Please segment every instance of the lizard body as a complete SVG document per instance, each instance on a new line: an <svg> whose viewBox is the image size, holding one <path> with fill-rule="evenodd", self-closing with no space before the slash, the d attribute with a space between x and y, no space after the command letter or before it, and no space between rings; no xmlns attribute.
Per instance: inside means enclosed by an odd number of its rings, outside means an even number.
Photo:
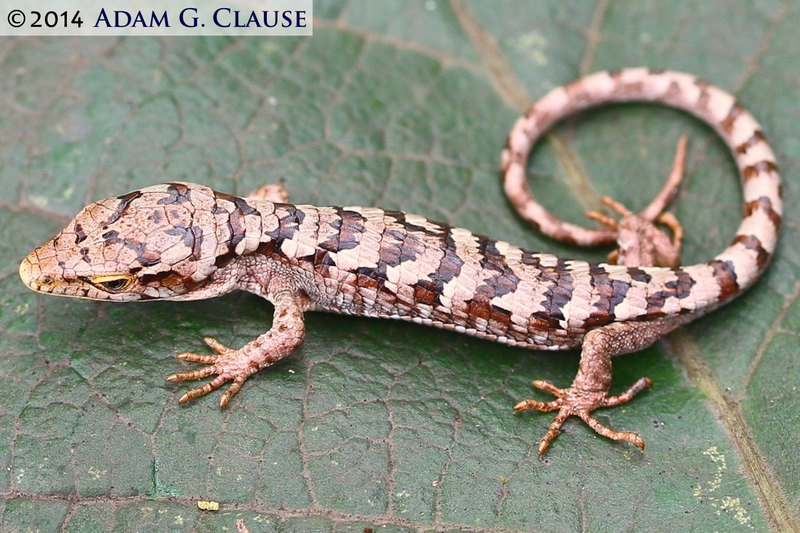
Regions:
<svg viewBox="0 0 800 533"><path fill-rule="evenodd" d="M537 203L524 182L527 157L538 136L560 119L583 109L612 102L649 101L685 109L712 125L731 149L741 174L745 212L733 243L712 260L695 265L670 268L632 262L621 255L623 265L564 260L548 254L535 253L458 228L401 212L361 207L316 207L276 201L275 191L266 189L244 199L186 182L158 185L88 205L56 238L33 251L22 263L19 274L31 289L52 294L114 301L204 299L242 288L276 304L272 329L237 351L206 338L216 355L180 354L180 358L209 365L168 377L171 382L216 375L212 381L183 395L182 403L233 381L220 400L223 408L249 375L288 356L304 340L303 312L313 310L406 320L449 329L512 345L554 350L582 347L581 365L572 386L564 390L539 380L533 384L559 396L553 402L522 401L514 408L560 411L538 449L543 453L566 418L575 414L604 436L645 446L638 434L610 430L588 414L595 408L622 404L651 383L644 377L619 396L609 396L612 357L644 348L668 332L722 305L753 284L767 265L776 245L781 218L780 180L775 159L758 124L730 95L687 74L639 69L597 73L550 92L514 125L503 157L506 191L520 214L549 236L583 245L605 243L620 238L614 230L588 230L558 221Z"/></svg>

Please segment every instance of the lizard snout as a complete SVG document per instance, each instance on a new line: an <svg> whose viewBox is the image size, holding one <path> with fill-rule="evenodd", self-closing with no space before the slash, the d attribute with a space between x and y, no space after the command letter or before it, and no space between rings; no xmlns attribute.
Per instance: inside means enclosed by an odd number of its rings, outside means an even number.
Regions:
<svg viewBox="0 0 800 533"><path fill-rule="evenodd" d="M19 268L19 275L25 285L34 290L39 291L48 291L48 287L52 287L53 283L52 277L43 274L37 260L31 254L22 261Z"/></svg>

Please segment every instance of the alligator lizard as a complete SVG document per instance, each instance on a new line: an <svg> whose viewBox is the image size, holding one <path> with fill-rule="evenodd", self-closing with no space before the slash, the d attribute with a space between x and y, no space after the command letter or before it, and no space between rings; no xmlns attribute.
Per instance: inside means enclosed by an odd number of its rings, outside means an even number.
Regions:
<svg viewBox="0 0 800 533"><path fill-rule="evenodd" d="M579 370L570 388L561 389L538 379L533 385L558 397L552 401L522 400L514 410L558 411L555 420L538 445L542 455L568 417L577 415L601 435L645 447L639 434L612 430L589 415L594 409L622 404L652 383L643 377L620 395L610 396L611 357L643 349L670 331L726 303L755 282L774 252L781 221L781 187L775 159L759 125L729 94L687 74L649 69L627 69L593 74L550 92L516 122L503 155L504 186L516 209L546 235L582 245L619 241L618 264L573 261L527 250L403 212L361 207L319 207L289 204L277 188L264 187L249 197L237 197L187 182L158 185L87 205L57 237L33 251L21 264L20 275L27 286L39 292L92 299L120 301L205 299L243 288L275 304L273 325L267 332L238 350L206 338L215 355L179 354L178 358L208 366L168 376L167 381L176 382L214 376L212 380L180 397L181 404L232 382L219 401L224 407L250 375L287 357L304 341L304 312L320 310L374 317L402 319L461 332L510 345L551 350L582 348ZM730 246L709 262L679 267L673 244L654 225L660 221L679 233L678 223L659 214L671 193L667 189L656 207L636 216L611 201L607 202L623 215L622 222L594 213L607 228L592 231L558 221L536 202L525 182L525 167L530 150L542 132L567 115L602 104L632 101L652 102L683 109L710 124L730 148L740 172L744 199L743 219Z"/></svg>

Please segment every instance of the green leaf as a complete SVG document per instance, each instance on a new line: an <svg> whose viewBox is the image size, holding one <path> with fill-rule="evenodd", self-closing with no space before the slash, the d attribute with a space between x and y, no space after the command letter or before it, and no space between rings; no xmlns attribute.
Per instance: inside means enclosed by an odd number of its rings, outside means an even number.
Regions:
<svg viewBox="0 0 800 533"><path fill-rule="evenodd" d="M800 475L794 446L800 421L800 295L797 196L800 109L797 29L800 5L767 0L720 5L709 2L529 2L332 0L315 4L315 30L312 38L238 39L0 39L0 79L4 104L0 110L0 299L0 394L2 530L232 530L238 518L252 531L472 530L611 531L624 530L797 531L800 507ZM305 345L289 361L250 379L223 413L217 392L180 408L176 401L189 385L164 384L165 375L193 367L172 357L183 350L203 351L203 335L239 347L269 328L271 307L248 293L194 303L107 304L41 296L28 291L15 276L20 259L59 230L85 203L159 182L187 179L238 195L283 178L294 202L335 205L379 205L443 220L529 248L600 261L607 252L577 249L541 238L512 212L498 183L500 152L516 115L548 90L594 70L642 65L693 72L732 92L761 122L778 155L786 183L786 223L775 262L758 285L742 298L641 352L615 360L614 392L647 374L656 385L627 405L597 413L611 427L642 433L646 452L599 437L581 423L572 420L541 462L535 446L553 418L549 415L510 412L520 398L545 398L529 386L536 377L566 386L576 371L579 353L531 352L407 323L309 313ZM687 230L684 263L706 260L730 241L742 207L732 158L708 127L678 111L630 104L592 111L557 127L533 153L528 180L548 209L573 223L605 193L637 210L647 204L663 184L680 134L690 137L688 175L674 209ZM198 500L220 501L220 513L200 511Z"/></svg>

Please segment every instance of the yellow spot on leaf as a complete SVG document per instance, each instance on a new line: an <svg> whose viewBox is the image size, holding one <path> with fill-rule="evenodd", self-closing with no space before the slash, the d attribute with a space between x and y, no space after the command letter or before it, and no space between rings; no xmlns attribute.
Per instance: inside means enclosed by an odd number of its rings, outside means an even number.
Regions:
<svg viewBox="0 0 800 533"><path fill-rule="evenodd" d="M539 32L533 31L521 35L513 40L514 47L521 53L529 57L536 66L544 66L548 64L548 59L545 52L548 43L546 37Z"/></svg>
<svg viewBox="0 0 800 533"><path fill-rule="evenodd" d="M718 514L722 511L727 511L729 510L734 513L734 520L743 525L749 525L751 518L743 507L739 498L726 497L722 499L722 505Z"/></svg>
<svg viewBox="0 0 800 533"><path fill-rule="evenodd" d="M269 55L277 51L278 49L277 45L272 41L268 40L264 40L261 46L261 51L268 55Z"/></svg>
<svg viewBox="0 0 800 533"><path fill-rule="evenodd" d="M88 474L96 479L100 479L101 477L105 477L107 474L107 470L100 470L93 468L95 467L91 467L87 470Z"/></svg>
<svg viewBox="0 0 800 533"><path fill-rule="evenodd" d="M713 446L704 451L703 455L707 456L717 466L716 471L712 479L694 488L693 492L693 496L708 502L715 510L716 515L721 516L723 512L728 515L732 515L733 519L740 524L752 529L751 518L742 505L740 499L729 496L718 495L717 492L723 485L723 477L727 471L727 464L725 455L720 452L717 447Z"/></svg>
<svg viewBox="0 0 800 533"><path fill-rule="evenodd" d="M48 204L48 200L46 197L34 195L28 196L28 199L34 206L41 208L46 208Z"/></svg>
<svg viewBox="0 0 800 533"><path fill-rule="evenodd" d="M205 511L218 511L220 507L219 502L215 501L198 501L197 504L198 508Z"/></svg>

